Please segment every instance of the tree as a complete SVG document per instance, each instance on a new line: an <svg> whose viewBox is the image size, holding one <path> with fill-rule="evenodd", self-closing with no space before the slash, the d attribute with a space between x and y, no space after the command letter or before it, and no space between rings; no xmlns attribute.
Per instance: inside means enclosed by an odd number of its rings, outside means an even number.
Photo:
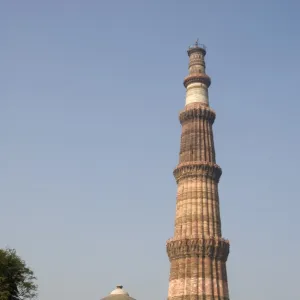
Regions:
<svg viewBox="0 0 300 300"><path fill-rule="evenodd" d="M19 257L14 249L0 249L0 300L19 300L34 299L37 295L37 286L35 283L36 279L33 272L20 257Z"/></svg>

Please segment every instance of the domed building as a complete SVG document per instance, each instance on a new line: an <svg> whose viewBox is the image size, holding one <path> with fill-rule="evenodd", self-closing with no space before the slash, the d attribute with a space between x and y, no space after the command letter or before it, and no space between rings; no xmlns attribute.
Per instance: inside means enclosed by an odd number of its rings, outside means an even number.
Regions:
<svg viewBox="0 0 300 300"><path fill-rule="evenodd" d="M137 300L129 296L128 292L125 290L124 290L122 285L118 285L109 295L101 299L102 300Z"/></svg>

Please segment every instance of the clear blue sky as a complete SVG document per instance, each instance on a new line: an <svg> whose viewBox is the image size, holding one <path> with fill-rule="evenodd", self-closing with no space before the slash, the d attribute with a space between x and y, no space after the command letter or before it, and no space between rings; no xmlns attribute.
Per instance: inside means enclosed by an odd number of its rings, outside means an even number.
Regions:
<svg viewBox="0 0 300 300"><path fill-rule="evenodd" d="M228 263L229 285L232 299L257 300L299 299L300 206L299 201L300 106L299 102L300 36L299 1L260 0L246 1L143 1L139 0L97 1L60 0L46 1L3 1L0 5L0 133L1 137L0 176L0 247L14 247L36 272L40 289L40 300L67 299L98 299L111 291L116 284L122 284L137 300L167 299L169 265L164 242L173 235L176 187L172 172L178 161L180 130L178 111L184 107L185 92L182 82L187 73L187 48L197 37L208 46L207 72L212 78L210 101L217 114L214 130L218 164L223 168L220 189L223 236L231 240L231 252Z"/></svg>

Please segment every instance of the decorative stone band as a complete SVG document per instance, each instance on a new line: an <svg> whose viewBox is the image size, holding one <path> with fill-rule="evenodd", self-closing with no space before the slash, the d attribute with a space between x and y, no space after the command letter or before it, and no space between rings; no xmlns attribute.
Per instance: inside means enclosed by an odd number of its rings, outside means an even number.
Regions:
<svg viewBox="0 0 300 300"><path fill-rule="evenodd" d="M177 183L182 179L188 177L203 177L212 179L218 182L221 176L222 172L221 168L216 164L204 161L200 161L196 162L188 162L179 164L176 168L173 173Z"/></svg>
<svg viewBox="0 0 300 300"><path fill-rule="evenodd" d="M197 257L207 257L225 262L226 262L228 257L229 253L230 246L229 241L222 238L216 237L206 237L208 238L188 239L176 239L172 238L168 240L166 246L169 259L171 261L175 259L190 257L196 256Z"/></svg>
<svg viewBox="0 0 300 300"><path fill-rule="evenodd" d="M212 125L215 119L216 115L216 114L213 110L206 106L197 104L189 104L185 109L180 111L179 116L179 120L182 125L185 121L187 121L193 119L204 119L208 120Z"/></svg>
<svg viewBox="0 0 300 300"><path fill-rule="evenodd" d="M196 83L199 82L205 84L208 88L211 84L211 80L209 76L204 73L200 73L196 75L191 75L186 77L184 80L183 85L184 83L185 88L187 88L188 84L192 83Z"/></svg>
<svg viewBox="0 0 300 300"><path fill-rule="evenodd" d="M203 67L204 70L206 66L205 63L205 61L204 60L196 59L194 60L190 60L189 64L189 68L193 66L199 66L199 65Z"/></svg>

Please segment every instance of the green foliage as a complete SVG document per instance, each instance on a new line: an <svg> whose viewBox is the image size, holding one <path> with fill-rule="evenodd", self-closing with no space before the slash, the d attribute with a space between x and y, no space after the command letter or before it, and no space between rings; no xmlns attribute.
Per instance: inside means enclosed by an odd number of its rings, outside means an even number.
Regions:
<svg viewBox="0 0 300 300"><path fill-rule="evenodd" d="M34 299L37 295L37 286L35 283L35 277L33 271L28 268L23 260L19 257L14 249L0 249L0 300L17 300Z"/></svg>

